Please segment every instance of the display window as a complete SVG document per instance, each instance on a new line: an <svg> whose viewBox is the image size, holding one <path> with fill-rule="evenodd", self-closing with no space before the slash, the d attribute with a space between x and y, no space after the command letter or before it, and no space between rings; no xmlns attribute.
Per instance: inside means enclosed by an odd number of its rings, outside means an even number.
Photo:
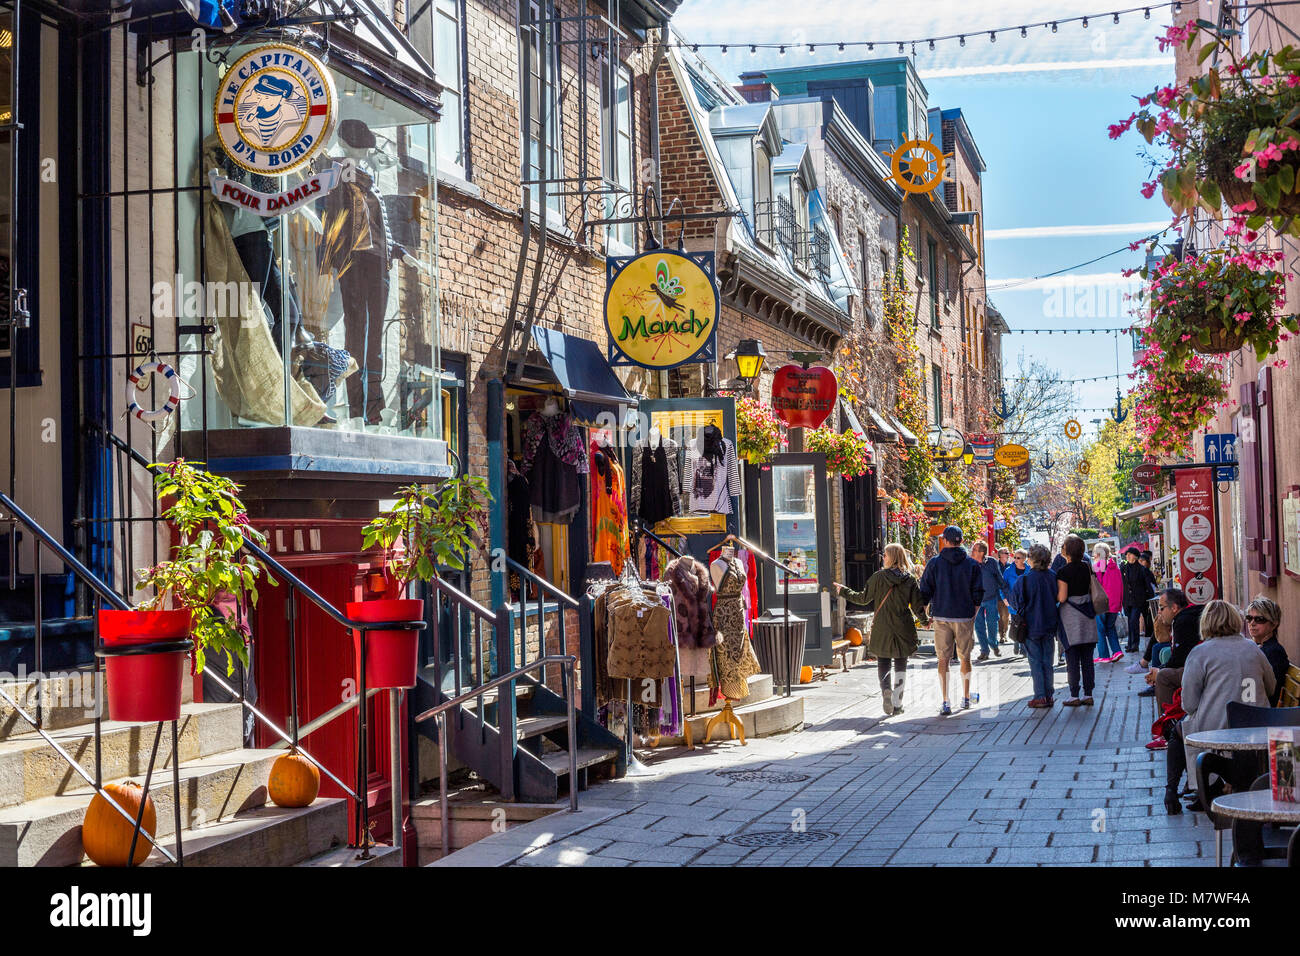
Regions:
<svg viewBox="0 0 1300 956"><path fill-rule="evenodd" d="M198 307L210 331L182 338L182 378L203 383L201 400L183 405L184 428L232 429L293 426L440 439L447 413L435 318L436 130L428 118L349 75L322 65L333 85L332 117L308 161L281 175L251 169L225 147L232 140L288 152L310 118L288 83L267 74L223 117L220 97L215 108L177 114L178 156L194 156L190 177L201 188L178 193L179 232L194 241L182 243L172 305L186 329L190 307ZM201 104L228 86L227 68L197 53L179 53L176 77ZM251 48L234 48L224 62L235 65Z"/></svg>
<svg viewBox="0 0 1300 956"><path fill-rule="evenodd" d="M772 470L776 559L795 571L797 576L790 579L790 592L816 592L818 585L818 550L816 496L817 485L814 465L776 465Z"/></svg>

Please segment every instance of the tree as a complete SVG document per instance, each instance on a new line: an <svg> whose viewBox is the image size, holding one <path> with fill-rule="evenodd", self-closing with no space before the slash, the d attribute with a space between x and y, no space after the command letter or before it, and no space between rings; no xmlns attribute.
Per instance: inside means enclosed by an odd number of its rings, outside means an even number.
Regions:
<svg viewBox="0 0 1300 956"><path fill-rule="evenodd" d="M1022 353L1019 359L1015 376L1004 376L1005 404L1010 413L1002 420L1001 429L1003 436L1027 447L1035 457L1044 451L1063 434L1064 425L1072 416L1076 403L1073 386L1062 380L1061 372L1050 367L1040 360L1027 360Z"/></svg>
<svg viewBox="0 0 1300 956"><path fill-rule="evenodd" d="M1089 508L1103 526L1111 526L1115 514L1130 506L1132 485L1131 462L1137 451L1136 418L1131 412L1134 400L1131 394L1123 399L1122 407L1130 412L1120 424L1109 418L1104 422L1097 437L1084 451L1084 459L1090 465L1083 492ZM1128 455L1129 461L1121 461Z"/></svg>

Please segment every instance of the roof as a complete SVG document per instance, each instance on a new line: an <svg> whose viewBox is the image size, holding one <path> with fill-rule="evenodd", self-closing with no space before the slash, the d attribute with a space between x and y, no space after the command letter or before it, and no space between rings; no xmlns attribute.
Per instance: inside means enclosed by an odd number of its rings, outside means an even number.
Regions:
<svg viewBox="0 0 1300 956"><path fill-rule="evenodd" d="M957 137L976 163L979 172L985 172L987 167L971 133L961 108L941 109L941 120L953 122Z"/></svg>
<svg viewBox="0 0 1300 956"><path fill-rule="evenodd" d="M774 173L796 172L808 153L807 145L803 143L783 142L783 149L780 155L773 160L772 168Z"/></svg>
<svg viewBox="0 0 1300 956"><path fill-rule="evenodd" d="M989 319L989 327L996 332L1004 334L1010 333L1010 327L998 309L990 302L986 302L986 315Z"/></svg>
<svg viewBox="0 0 1300 956"><path fill-rule="evenodd" d="M880 414L868 406L866 410L872 424L872 429L880 439L888 441L899 441L901 437L898 431Z"/></svg>

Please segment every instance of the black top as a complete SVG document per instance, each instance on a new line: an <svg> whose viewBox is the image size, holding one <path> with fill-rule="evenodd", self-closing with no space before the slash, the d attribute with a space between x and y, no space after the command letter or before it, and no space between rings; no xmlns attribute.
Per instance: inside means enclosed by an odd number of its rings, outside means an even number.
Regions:
<svg viewBox="0 0 1300 956"><path fill-rule="evenodd" d="M1269 698L1270 706L1276 707L1285 682L1286 675L1290 665L1288 654L1280 644L1276 634L1258 646L1265 655L1274 672L1276 679L1276 686L1274 692Z"/></svg>
<svg viewBox="0 0 1300 956"><path fill-rule="evenodd" d="M1205 605L1192 604L1177 613L1170 624L1172 643L1170 657L1166 666L1172 668L1184 667L1189 653L1202 641L1199 631L1200 617Z"/></svg>
<svg viewBox="0 0 1300 956"><path fill-rule="evenodd" d="M1085 559L1077 561L1068 561L1056 574L1057 579L1066 583L1067 587L1067 597L1088 596L1090 592L1090 583L1092 575L1092 569Z"/></svg>

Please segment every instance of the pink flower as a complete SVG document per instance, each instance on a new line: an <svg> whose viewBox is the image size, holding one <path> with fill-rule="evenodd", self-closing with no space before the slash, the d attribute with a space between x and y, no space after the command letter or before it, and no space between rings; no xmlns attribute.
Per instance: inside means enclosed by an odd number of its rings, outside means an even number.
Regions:
<svg viewBox="0 0 1300 956"><path fill-rule="evenodd" d="M1245 202L1232 207L1233 212L1239 213L1254 212L1257 208L1257 204L1254 199L1250 199ZM1241 167L1237 170L1246 169L1246 164ZM1237 178L1242 178L1239 174Z"/></svg>
<svg viewBox="0 0 1300 956"><path fill-rule="evenodd" d="M1249 175L1252 167L1249 162L1240 165L1234 169L1234 174L1238 179L1245 180Z"/></svg>
<svg viewBox="0 0 1300 956"><path fill-rule="evenodd" d="M1165 107L1176 98L1177 92L1177 88L1168 86L1157 91L1155 97L1157 104L1162 107Z"/></svg>
<svg viewBox="0 0 1300 956"><path fill-rule="evenodd" d="M1258 79L1259 85L1263 87L1270 87L1273 83L1273 79L1267 76L1263 76Z"/></svg>
<svg viewBox="0 0 1300 956"><path fill-rule="evenodd" d="M1144 198L1150 199L1153 195L1156 187L1156 183L1153 181L1145 183L1141 188L1140 191Z"/></svg>
<svg viewBox="0 0 1300 956"><path fill-rule="evenodd" d="M1288 361L1283 358L1279 358L1272 363L1274 367L1281 369L1285 369L1288 365Z"/></svg>
<svg viewBox="0 0 1300 956"><path fill-rule="evenodd" d="M1286 85L1289 87L1294 87L1300 83L1300 77L1295 74L1288 74L1285 79Z"/></svg>

